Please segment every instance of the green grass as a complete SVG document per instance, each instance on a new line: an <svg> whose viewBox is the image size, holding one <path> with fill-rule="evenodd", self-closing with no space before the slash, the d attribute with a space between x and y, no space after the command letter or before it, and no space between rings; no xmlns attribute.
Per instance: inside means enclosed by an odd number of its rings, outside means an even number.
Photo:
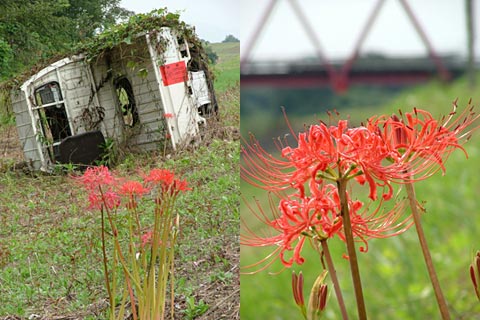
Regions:
<svg viewBox="0 0 480 320"><path fill-rule="evenodd" d="M18 317L25 319L35 314L47 319L62 316L78 319L104 319L107 296L104 286L100 240L100 213L87 210L88 203L84 192L69 175L62 174L48 175L40 173L25 173L20 170L11 170L12 159L0 159L0 319ZM176 319L192 319L202 314L211 318L234 315L238 309L238 281L239 249L238 245L239 207L239 176L238 172L239 142L222 129L226 127L239 127L239 85L229 76L223 78L220 70L215 84L221 119L211 127L212 134L192 150L186 150L165 158L162 151L145 154L129 154L113 169L117 175L127 179L138 177L139 173L157 167L170 169L188 181L193 190L180 197L177 207L181 217L181 230L177 243L176 262ZM223 59L228 66L218 65L218 70L227 69L233 74L233 62ZM6 129L10 124L0 124L0 129Z"/></svg>
<svg viewBox="0 0 480 320"><path fill-rule="evenodd" d="M215 85L218 91L224 91L228 86L239 82L240 79L238 71L240 67L240 62L239 58L240 52L240 42L234 42L232 43L215 43L210 45L215 53L216 52L219 57L219 61L217 63L214 67L215 78Z"/></svg>
<svg viewBox="0 0 480 320"><path fill-rule="evenodd" d="M34 313L43 315L46 309L51 314L60 311L64 314L85 312L90 308L97 310L99 302L105 299L100 249L99 212L88 212L85 196L72 179L64 176L27 176L18 172L7 172L0 177L0 208L2 224L0 245L2 252L0 280L0 316L9 315L28 316ZM237 169L238 163L238 143L234 141L213 140L209 146L201 146L193 153L186 153L162 163L160 157L140 157L136 159L135 170L118 166L119 174L125 178L137 175L136 170L146 170L150 167L170 168L186 179L194 189L179 199L178 210L181 216L181 233L178 240L177 265L177 277L181 280L177 292L179 301L199 295L197 291L202 287L221 282L233 288L234 278L225 279L225 272L235 273L237 261L231 260L238 249L238 201L239 185Z"/></svg>
<svg viewBox="0 0 480 320"><path fill-rule="evenodd" d="M79 192L71 180L65 177L27 176L21 173L8 172L1 176L2 192L0 196L2 225L0 230L3 236L1 242L4 258L2 262L0 280L2 284L0 298L0 315L17 315L24 316L41 311L45 303L54 303L68 313L80 305L86 306L98 300L97 294L102 291L101 285L102 271L96 267L100 262L98 248L98 232L92 226L98 224L97 214L86 211ZM75 303L68 303L68 296ZM90 289L93 294L87 294Z"/></svg>
<svg viewBox="0 0 480 320"><path fill-rule="evenodd" d="M215 53L216 52L219 57L219 59L218 63L221 64L225 63L227 61L233 60L238 58L239 56L240 42L223 42L221 43L214 43L210 44L210 45Z"/></svg>
<svg viewBox="0 0 480 320"><path fill-rule="evenodd" d="M420 201L424 201L427 212L423 217L424 228L438 275L452 315L452 319L480 319L480 304L475 295L467 270L475 253L480 247L479 239L480 227L478 216L480 181L477 172L480 159L480 136L478 132L465 146L469 156L468 161L460 150L456 152L448 159L446 176L439 173L429 179L416 184L417 196ZM369 319L440 319L439 313L414 228L401 235L388 239L370 240L368 253L359 253L360 268ZM241 276L241 319L300 319L300 315L294 302L291 290L291 269L277 275L271 275L266 271L255 274ZM408 110L417 107L426 109L437 115L450 112L453 99L459 98L459 107L465 107L471 96L479 107L478 93L480 88L468 89L463 78L448 86L435 82L404 92L382 107L341 110L343 116L350 115L353 123L359 123L373 114L390 113L399 109ZM332 239L330 246L350 318L357 319L355 301L347 261L341 257L346 251L345 245L337 239ZM292 268L297 272L302 270L306 277L305 288L306 298L313 282L322 270L318 255L307 246L304 250L306 261L304 265ZM267 249L241 247L241 262L243 266L259 261L273 250ZM340 319L340 312L331 286L325 319ZM301 127L303 123L312 123L316 117L307 116L291 119L295 127ZM262 197L261 193L242 183L242 194ZM282 266L278 263L271 268L272 272L282 270ZM241 214L245 219L249 213L241 205Z"/></svg>
<svg viewBox="0 0 480 320"><path fill-rule="evenodd" d="M452 109L452 102L457 99L459 108L465 107L471 98L473 104L480 108L480 98L477 93L480 88L480 72L477 78L477 84L475 88L469 88L466 78L461 78L455 81L450 84L446 84L439 81L433 81L427 84L411 88L396 95L387 103L377 106L371 106L366 103L364 103L358 107L342 108L335 106L340 112L340 116L349 116L354 125L358 125L369 117L374 115L398 113L399 108L403 111L412 111L414 107L426 110L430 112L436 117L449 113ZM299 123L309 123L305 121L311 121L311 117L298 117L295 121ZM326 119L326 115L322 112L316 114L319 118Z"/></svg>
<svg viewBox="0 0 480 320"><path fill-rule="evenodd" d="M462 78L448 85L438 81L434 81L428 84L404 89L388 89L362 85L354 85L348 92L341 95L336 95L327 88L315 88L297 89L260 87L256 88L248 87L242 90L242 108L241 112L242 122L241 128L244 135L251 131L268 143L271 137L276 137L289 132L286 128L280 107L284 106L288 116L296 130L302 130L304 125L314 122L319 119L328 122L327 110L337 110L343 118L350 117L353 125L357 125L376 114L391 114L400 108L405 111L416 107L428 110L436 116L441 114L448 113L451 109L453 100L459 97L459 106L465 106L471 97L475 105L480 106L480 100L478 93L480 78L479 74L476 88L470 89L466 84L466 79Z"/></svg>

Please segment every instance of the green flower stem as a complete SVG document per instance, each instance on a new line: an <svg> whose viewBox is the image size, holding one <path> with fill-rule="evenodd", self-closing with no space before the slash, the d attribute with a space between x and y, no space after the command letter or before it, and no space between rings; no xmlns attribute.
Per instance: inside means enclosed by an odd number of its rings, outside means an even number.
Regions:
<svg viewBox="0 0 480 320"><path fill-rule="evenodd" d="M172 214L176 197L165 193L162 198L162 201L157 203L155 210L155 215L151 256L148 266L147 278L148 284L148 291L149 308L154 319L164 319L165 315L165 302L166 290L169 274L171 282L173 279L173 270L169 270L173 265L173 247L175 239L175 235L172 230L173 224ZM158 260L158 274L156 277L156 268ZM170 244L170 249L167 248Z"/></svg>
<svg viewBox="0 0 480 320"><path fill-rule="evenodd" d="M365 304L362 287L358 263L351 224L346 190L348 178L341 177L337 180L337 184L341 207L341 214L343 221L343 225L346 241L347 250L349 258L350 267L357 305L358 317L359 320L366 320L367 318Z"/></svg>
<svg viewBox="0 0 480 320"><path fill-rule="evenodd" d="M164 297L162 294L162 290L165 274L164 270L165 266L164 252L166 244L164 235L166 231L165 220L168 213L167 202L169 200L164 197L160 208L156 207L154 231L152 247L152 258L150 262L150 270L155 271L155 266L158 257L158 277L154 276L155 272L151 276L151 284L152 288L151 292L152 296L152 309L153 311L152 316L162 319L160 316L163 312Z"/></svg>
<svg viewBox="0 0 480 320"><path fill-rule="evenodd" d="M135 243L134 237L135 233L133 226L132 219L132 215L136 215L135 208L129 209L127 218L128 222L129 236L129 245L128 243L129 251L130 265L131 269L131 273L134 278L133 281L136 283L141 284L141 280L139 264L141 262L137 262ZM138 313L140 316L143 312L145 302L144 295L137 295ZM141 291L139 287L137 291ZM143 292L143 287L142 290Z"/></svg>
<svg viewBox="0 0 480 320"><path fill-rule="evenodd" d="M428 247L423 229L421 222L420 214L418 211L417 203L413 183L406 183L406 188L407 194L417 233L422 251L435 294L437 302L439 306L440 312L443 320L449 320L450 316L447 304L440 286L438 279Z"/></svg>
<svg viewBox="0 0 480 320"><path fill-rule="evenodd" d="M133 320L137 320L137 314L136 309L135 300L132 287L130 280L131 278L135 282L135 279L129 271L127 267L127 264L124 257L122 253L121 247L118 238L118 230L113 220L112 215L106 206L107 219L108 218L112 231L114 242L114 248L116 249L120 263L125 274L125 279L130 297L132 310ZM141 291L140 283L135 283L137 289ZM140 295L144 293L139 292Z"/></svg>
<svg viewBox="0 0 480 320"><path fill-rule="evenodd" d="M106 250L105 227L105 220L104 207L106 211L109 219L110 219L108 207L102 205L101 210L100 208L101 214L101 231L102 249L104 269L104 274L106 283L106 287L109 298L110 310L110 320L116 320L115 313L115 305L116 283L116 265L115 248L114 251L113 258L114 262L112 270L112 286L110 286L110 280L108 274L108 259ZM102 198L105 196L101 187L98 188Z"/></svg>
<svg viewBox="0 0 480 320"><path fill-rule="evenodd" d="M171 255L167 251L171 252L174 250L173 245L172 215L173 207L175 200L173 196L164 196L165 208L162 214L162 237L161 241L162 243L160 253L160 266L162 271L158 278L157 283L157 301L160 302L157 307L157 311L161 318L164 319L165 307L165 300L168 277L169 277L171 264L170 259ZM167 249L170 244L170 250Z"/></svg>
<svg viewBox="0 0 480 320"><path fill-rule="evenodd" d="M122 266L122 268L125 274L125 281L127 285L128 291L130 298L132 310L133 320L137 320L136 304L133 291L132 285L130 279L135 280L132 275L129 271L127 267L127 264L121 250L117 235L115 238L114 244L116 248L119 259ZM135 283L138 290L139 290L140 292L141 288L138 283ZM142 294L141 292L138 294Z"/></svg>
<svg viewBox="0 0 480 320"><path fill-rule="evenodd" d="M102 207L101 212L101 231L102 249L103 259L104 273L107 292L109 297L110 315L110 319L113 320L115 319L115 306L114 299L112 291L110 287L110 281L108 275L108 263L106 249L105 237L105 233L104 212Z"/></svg>
<svg viewBox="0 0 480 320"><path fill-rule="evenodd" d="M346 309L345 304L336 273L336 271L332 260L327 241L326 239L320 241L322 248L323 253L324 253L330 277L333 283L334 288L337 299L342 315L342 320L348 320L348 315Z"/></svg>
<svg viewBox="0 0 480 320"><path fill-rule="evenodd" d="M171 284L170 290L171 298L170 296L171 302L171 306L170 310L171 320L174 320L174 309L175 311L174 302L175 302L174 295L174 284L175 280L174 273L174 250L173 246L176 242L179 226L179 217L177 213L175 222L176 220L175 226L176 228L173 234L172 245L170 252L170 258L171 264L170 268L171 272L170 281L170 286Z"/></svg>

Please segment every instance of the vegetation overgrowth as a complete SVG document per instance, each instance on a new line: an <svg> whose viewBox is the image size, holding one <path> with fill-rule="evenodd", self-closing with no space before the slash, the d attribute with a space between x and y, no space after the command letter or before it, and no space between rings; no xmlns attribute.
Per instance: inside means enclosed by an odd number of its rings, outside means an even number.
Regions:
<svg viewBox="0 0 480 320"><path fill-rule="evenodd" d="M131 44L135 38L142 35L147 32L158 32L161 28L166 27L176 31L178 35L184 37L189 44L189 48L193 63L200 69L209 72L208 57L205 49L200 38L196 34L194 28L180 19L180 13L170 13L166 8L161 9L157 9L145 14L137 14L133 15L125 22L113 25L94 36L86 38L79 42L72 44L71 48L63 50L59 53L50 55L41 60L34 66L14 76L0 84L0 92L9 90L19 86L32 75L50 64L64 57L77 54L83 54L88 61L95 59L107 53L114 47L124 44ZM161 46L164 45L160 41L157 45Z"/></svg>
<svg viewBox="0 0 480 320"><path fill-rule="evenodd" d="M480 188L480 181L474 173L477 169L480 153L477 133L465 147L469 156L467 161L463 152L453 153L447 163L447 175L438 173L429 179L416 184L417 198L426 210L422 218L433 259L453 319L472 319L480 315L480 307L470 281L469 270L471 260L478 248L477 236L479 231L474 212L478 211L478 202L474 192ZM439 313L414 228L394 238L369 240L369 253L359 253L358 257L369 319L414 319L439 318ZM348 117L354 125L365 121L368 116L397 113L398 109L410 110L414 107L426 109L436 116L450 112L453 100L459 98L458 104L460 109L466 108L471 96L474 105L479 106L478 88L469 88L464 78L449 85L433 82L404 92L390 102L378 107L341 109L340 118ZM292 319L299 316L291 290L291 270L273 275L265 272L241 276L241 317L247 319L261 318ZM346 252L345 245L338 239L332 239L330 250L336 265L337 273L351 319L356 318L353 289L349 275L348 261L341 258ZM305 264L293 267L296 273L303 271L306 287L310 287L321 270L318 254L313 250L304 250ZM241 260L243 267L265 258L272 250L246 247L242 247ZM289 116L295 131L302 131L304 124L316 123L320 119L328 121L320 112L315 115ZM326 319L339 319L341 312L332 293L324 315ZM261 198L254 188L242 181L241 191L243 197L256 196L259 202L267 205L267 199ZM283 268L282 263L275 263L269 270L275 273ZM249 216L248 210L243 203L241 209L242 217ZM287 128L280 117L273 126ZM276 134L282 137L290 131L286 129ZM242 124L247 120L242 116Z"/></svg>
<svg viewBox="0 0 480 320"><path fill-rule="evenodd" d="M106 0L101 2L96 0L66 1L39 0L31 1L5 0L0 2L0 81L6 79L30 69L39 61L51 58L53 56L70 52L76 44L90 38L100 31L105 30L121 21L125 20L134 13L120 6L120 0Z"/></svg>
<svg viewBox="0 0 480 320"><path fill-rule="evenodd" d="M59 167L59 171L51 175L23 171L16 166L22 153L11 148L0 148L2 153L0 160L0 217L2 224L0 228L0 319L18 318L52 319L62 317L73 319L106 319L108 305L108 296L104 284L101 242L100 213L88 210L87 196L70 177L77 174L69 167ZM219 121L211 123L205 134L205 138L199 145L175 154L164 154L162 149L157 152L141 154L127 154L112 170L116 176L127 178L148 172L152 168L170 169L187 181L192 189L178 200L176 209L180 217L180 226L175 253L175 289L174 306L176 319L219 318L238 319L239 297L238 267L239 263L238 231L239 211L239 180L238 167L239 151L238 134L234 129L239 127L239 83L231 76L223 77L223 70L239 74L239 69L234 70L236 55L229 58L222 57L222 50L218 50L221 60L216 68L216 85L219 108ZM12 141L15 129L12 121L6 121L0 128L1 141Z"/></svg>

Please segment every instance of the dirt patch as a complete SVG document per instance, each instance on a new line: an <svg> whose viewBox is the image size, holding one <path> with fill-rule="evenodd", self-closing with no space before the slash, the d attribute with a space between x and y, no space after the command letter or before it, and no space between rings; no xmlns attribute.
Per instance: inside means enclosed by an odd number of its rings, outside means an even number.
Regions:
<svg viewBox="0 0 480 320"><path fill-rule="evenodd" d="M228 260L231 267L230 271L234 276L229 282L223 282L219 280L199 290L199 300L202 299L210 306L206 313L195 319L207 320L212 319L222 319L235 320L240 319L240 289L239 266L239 260L240 254L238 244L233 243L230 248L226 249L223 256Z"/></svg>
<svg viewBox="0 0 480 320"><path fill-rule="evenodd" d="M10 126L0 127L0 162L9 162L18 163L24 161L23 153L16 128L14 125L8 125Z"/></svg>

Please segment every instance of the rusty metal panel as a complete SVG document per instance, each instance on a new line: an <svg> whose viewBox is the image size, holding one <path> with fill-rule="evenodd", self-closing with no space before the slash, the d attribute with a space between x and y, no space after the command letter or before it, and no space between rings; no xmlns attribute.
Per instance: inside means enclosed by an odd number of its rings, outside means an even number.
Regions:
<svg viewBox="0 0 480 320"><path fill-rule="evenodd" d="M104 137L101 131L95 131L91 132L88 132L72 136L66 138L59 144L59 153L57 161L61 163L69 163L87 165L94 164L96 160L100 160L103 151L101 145L105 143Z"/></svg>

